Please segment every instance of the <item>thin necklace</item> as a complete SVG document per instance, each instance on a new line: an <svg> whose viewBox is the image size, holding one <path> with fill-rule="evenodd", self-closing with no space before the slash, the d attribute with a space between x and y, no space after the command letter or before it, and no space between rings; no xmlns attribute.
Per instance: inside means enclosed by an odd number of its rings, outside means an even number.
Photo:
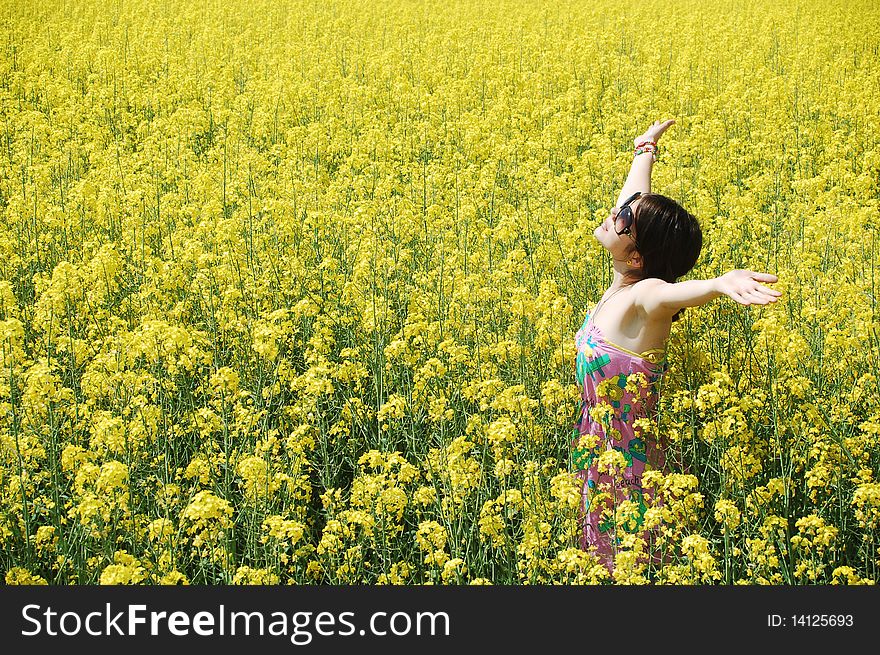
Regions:
<svg viewBox="0 0 880 655"><path fill-rule="evenodd" d="M599 302L594 310L591 319L595 326L594 320L596 315L598 311L604 304L608 300L620 291L633 285L629 284L620 287L607 297Z"/></svg>

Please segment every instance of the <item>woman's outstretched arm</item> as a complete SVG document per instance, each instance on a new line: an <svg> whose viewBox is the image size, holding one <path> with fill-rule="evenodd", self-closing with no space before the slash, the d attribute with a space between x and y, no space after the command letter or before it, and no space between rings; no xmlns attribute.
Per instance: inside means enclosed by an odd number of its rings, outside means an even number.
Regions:
<svg viewBox="0 0 880 655"><path fill-rule="evenodd" d="M635 155L628 175L615 206L618 207L637 191L644 194L651 192L651 176L654 157L651 152L644 152L641 154ZM656 121L640 136L634 140L634 147L646 141L657 143L660 137L675 121L671 119L662 122Z"/></svg>
<svg viewBox="0 0 880 655"><path fill-rule="evenodd" d="M736 269L718 277L705 280L691 280L674 283L669 283L657 278L649 278L638 283L633 289L637 289L635 302L649 315L664 314L672 315L682 308L699 306L725 294L742 305L760 304L762 305L777 301L782 292L765 287L760 282L773 283L779 281L776 275L743 269Z"/></svg>

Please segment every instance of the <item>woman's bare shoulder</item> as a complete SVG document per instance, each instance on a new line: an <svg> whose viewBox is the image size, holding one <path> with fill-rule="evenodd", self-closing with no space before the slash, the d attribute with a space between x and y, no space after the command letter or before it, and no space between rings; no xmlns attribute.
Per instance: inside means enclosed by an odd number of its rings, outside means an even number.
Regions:
<svg viewBox="0 0 880 655"><path fill-rule="evenodd" d="M651 277L640 280L633 285L633 289L649 289L654 287L663 285L668 284L665 280L655 277Z"/></svg>
<svg viewBox="0 0 880 655"><path fill-rule="evenodd" d="M669 283L661 278L651 277L639 281L633 285L633 291L632 302L634 307L639 314L645 318L655 321L664 322L668 317L664 315L659 315L656 299L656 295L661 287L668 285Z"/></svg>

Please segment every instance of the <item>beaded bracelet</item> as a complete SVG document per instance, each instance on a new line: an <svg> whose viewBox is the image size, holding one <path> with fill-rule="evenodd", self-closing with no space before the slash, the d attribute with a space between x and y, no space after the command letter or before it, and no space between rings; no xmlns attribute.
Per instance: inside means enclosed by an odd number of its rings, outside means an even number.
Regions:
<svg viewBox="0 0 880 655"><path fill-rule="evenodd" d="M644 153L649 152L652 154L652 160L656 162L657 158L657 147L656 142L647 141L637 145L634 151L634 158Z"/></svg>

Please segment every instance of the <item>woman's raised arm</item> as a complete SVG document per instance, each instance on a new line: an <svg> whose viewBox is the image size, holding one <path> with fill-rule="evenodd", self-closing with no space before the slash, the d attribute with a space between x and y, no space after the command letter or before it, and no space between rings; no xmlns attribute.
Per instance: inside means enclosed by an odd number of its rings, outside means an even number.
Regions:
<svg viewBox="0 0 880 655"><path fill-rule="evenodd" d="M646 142L652 142L655 147L660 137L669 127L676 122L672 119L664 121L656 121L641 135L634 140L634 150L635 154L628 175L615 206L619 207L628 198L636 192L651 193L651 176L654 159L654 150L649 146L644 149L639 149L640 145Z"/></svg>

